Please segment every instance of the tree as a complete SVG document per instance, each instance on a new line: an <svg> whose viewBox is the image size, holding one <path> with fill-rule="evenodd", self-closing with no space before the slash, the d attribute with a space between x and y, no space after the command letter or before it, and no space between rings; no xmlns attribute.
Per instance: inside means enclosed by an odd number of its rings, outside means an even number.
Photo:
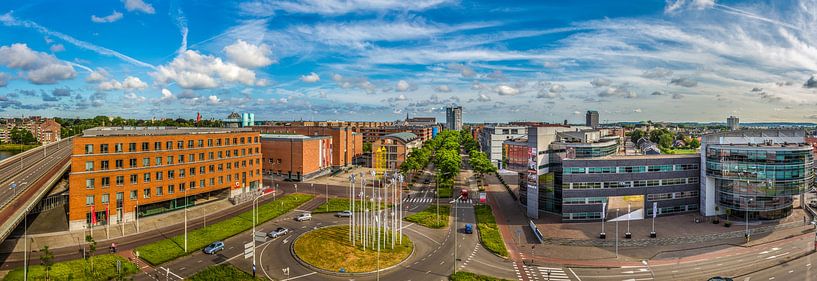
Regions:
<svg viewBox="0 0 817 281"><path fill-rule="evenodd" d="M631 140L633 143L637 143L637 141L645 136L645 132L641 130L637 129L635 130L633 130L630 134Z"/></svg>
<svg viewBox="0 0 817 281"><path fill-rule="evenodd" d="M93 277L94 275L93 256L96 250L97 243L91 235L86 235L85 240L89 245L89 257L87 257L90 263L90 272Z"/></svg>
<svg viewBox="0 0 817 281"><path fill-rule="evenodd" d="M372 143L363 143L363 145L362 149L364 153L367 152L371 152L372 150Z"/></svg>
<svg viewBox="0 0 817 281"><path fill-rule="evenodd" d="M696 138L692 138L690 142L687 144L690 148L695 149L699 148L700 146L700 141Z"/></svg>
<svg viewBox="0 0 817 281"><path fill-rule="evenodd" d="M673 141L674 139L672 134L663 134L659 136L659 138L658 145L663 148L671 148L673 143Z"/></svg>
<svg viewBox="0 0 817 281"><path fill-rule="evenodd" d="M36 139L31 132L27 130L22 128L14 127L10 132L10 138L12 141L12 143L21 144L31 144L36 142Z"/></svg>
<svg viewBox="0 0 817 281"><path fill-rule="evenodd" d="M41 263L45 269L45 279L49 281L49 272L53 264L54 254L49 250L49 246L45 245L41 250L41 252L40 259Z"/></svg>

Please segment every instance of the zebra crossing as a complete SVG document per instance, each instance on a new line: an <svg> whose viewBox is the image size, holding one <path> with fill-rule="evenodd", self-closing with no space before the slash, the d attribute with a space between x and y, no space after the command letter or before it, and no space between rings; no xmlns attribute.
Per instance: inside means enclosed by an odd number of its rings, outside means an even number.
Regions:
<svg viewBox="0 0 817 281"><path fill-rule="evenodd" d="M416 197L412 198L404 198L403 202L408 203L429 203L436 202L436 198L426 197ZM465 200L460 202L460 203L471 204L473 203L472 199L469 199ZM441 202L448 202L445 200L441 199L440 203Z"/></svg>
<svg viewBox="0 0 817 281"><path fill-rule="evenodd" d="M562 268L535 266L522 265L522 271L518 270L517 265L514 261L512 264L518 280L523 281L570 281L571 279L567 274Z"/></svg>

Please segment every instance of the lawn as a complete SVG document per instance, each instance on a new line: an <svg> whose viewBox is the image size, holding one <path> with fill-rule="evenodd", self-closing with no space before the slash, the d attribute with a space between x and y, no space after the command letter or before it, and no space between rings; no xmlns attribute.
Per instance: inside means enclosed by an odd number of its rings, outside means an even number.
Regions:
<svg viewBox="0 0 817 281"><path fill-rule="evenodd" d="M40 146L39 144L31 144L27 145L15 144L3 143L5 144L0 144L0 151L8 151L17 152L24 151Z"/></svg>
<svg viewBox="0 0 817 281"><path fill-rule="evenodd" d="M264 280L259 278L253 278L252 275L241 270L230 264L222 264L220 265L215 265L209 266L203 270L190 277L189 280L196 281L223 280L245 281Z"/></svg>
<svg viewBox="0 0 817 281"><path fill-rule="evenodd" d="M449 205L439 205L439 217L437 214L437 205L432 203L429 207L422 211L403 218L407 221L415 223L426 227L433 228L442 228L447 226L448 224L451 209Z"/></svg>
<svg viewBox="0 0 817 281"><path fill-rule="evenodd" d="M377 261L377 251L373 251L372 248L362 249L360 242L355 246L351 246L349 240L349 226L333 226L310 231L300 236L294 243L294 251L300 259L316 267L331 271L338 271L342 268L347 272L369 272L374 271L378 268ZM390 239L381 239L388 241L387 246L380 249L380 268L385 268L399 263L408 257L412 251L413 243L404 235L402 245L397 242L392 250Z"/></svg>
<svg viewBox="0 0 817 281"><path fill-rule="evenodd" d="M325 202L311 212L314 213L333 213L342 211L346 210L350 210L349 203L350 205L350 200L347 198L330 198L327 203ZM357 209L362 200L355 200L356 208ZM370 210L377 210L371 206L371 203L367 201L366 203L370 206Z"/></svg>
<svg viewBox="0 0 817 281"><path fill-rule="evenodd" d="M448 198L452 197L452 192L453 188L447 187L438 187L437 192L438 196L441 198Z"/></svg>
<svg viewBox="0 0 817 281"><path fill-rule="evenodd" d="M139 271L137 266L121 256L115 255L105 254L93 256L93 276L90 270L90 260L79 259L54 263L49 272L49 276L51 280L109 280L117 277L116 260L121 261L122 267L122 276L126 276L134 274ZM45 280L45 267L41 265L31 265L28 269L28 280ZM7 274L3 280L24 280L23 275L23 268L21 267L13 270Z"/></svg>
<svg viewBox="0 0 817 281"><path fill-rule="evenodd" d="M500 256L507 257L508 253L503 240L496 223L495 218L489 205L475 205L475 211L478 229L481 241L485 248L494 253Z"/></svg>
<svg viewBox="0 0 817 281"><path fill-rule="evenodd" d="M449 277L449 280L454 281L508 281L510 280L481 275L477 274L468 272L459 271Z"/></svg>
<svg viewBox="0 0 817 281"><path fill-rule="evenodd" d="M695 149L672 149L660 148L660 149L663 154L695 154L699 152Z"/></svg>
<svg viewBox="0 0 817 281"><path fill-rule="evenodd" d="M223 240L252 228L252 209L239 215L214 224L210 224L206 227L188 231L188 248L189 252L197 251L205 247L215 241ZM140 257L151 264L156 265L166 262L185 255L184 248L184 235L182 234L177 236L159 241L143 246L137 248ZM314 195L298 194L289 194L277 198L275 201L258 206L259 213L258 218L259 224L275 218L294 209L304 203L312 199Z"/></svg>

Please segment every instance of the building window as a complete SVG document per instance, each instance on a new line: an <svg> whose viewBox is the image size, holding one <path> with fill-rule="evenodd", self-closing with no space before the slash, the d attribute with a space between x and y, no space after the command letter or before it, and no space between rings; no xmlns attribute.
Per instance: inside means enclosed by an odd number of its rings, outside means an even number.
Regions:
<svg viewBox="0 0 817 281"><path fill-rule="evenodd" d="M149 188L144 188L143 191L143 198L148 199L146 198L150 198L150 193L151 189Z"/></svg>
<svg viewBox="0 0 817 281"><path fill-rule="evenodd" d="M189 154L188 157L188 162L195 162L195 158L194 156L196 155L192 154Z"/></svg>
<svg viewBox="0 0 817 281"><path fill-rule="evenodd" d="M208 139L207 141L207 145L208 147L212 147L213 145L213 141L212 139Z"/></svg>
<svg viewBox="0 0 817 281"><path fill-rule="evenodd" d="M168 179L171 180L175 178L175 170L169 170L167 171L168 175Z"/></svg>
<svg viewBox="0 0 817 281"><path fill-rule="evenodd" d="M93 154L93 144L86 144L85 147L85 154Z"/></svg>
<svg viewBox="0 0 817 281"><path fill-rule="evenodd" d="M144 173L143 176L143 183L149 183L150 181L150 173Z"/></svg>
<svg viewBox="0 0 817 281"><path fill-rule="evenodd" d="M199 161L204 161L205 159L205 154L203 153L199 153Z"/></svg>
<svg viewBox="0 0 817 281"><path fill-rule="evenodd" d="M186 186L186 184L184 183L180 183L179 186L179 191L181 192L185 192Z"/></svg>
<svg viewBox="0 0 817 281"><path fill-rule="evenodd" d="M168 185L167 189L167 193L170 195L174 194L175 190L173 189L175 189L174 185Z"/></svg>
<svg viewBox="0 0 817 281"><path fill-rule="evenodd" d="M121 176L116 176L116 184L117 186L121 186L124 185L124 176L123 176L119 175Z"/></svg>
<svg viewBox="0 0 817 281"><path fill-rule="evenodd" d="M101 199L101 204L108 204L109 202L109 194L105 193L106 194L102 194Z"/></svg>
<svg viewBox="0 0 817 281"><path fill-rule="evenodd" d="M123 151L123 143L116 143L115 146L115 152L118 153L122 153Z"/></svg>
<svg viewBox="0 0 817 281"><path fill-rule="evenodd" d="M167 164L170 165L174 164L174 157L172 156L167 156Z"/></svg>
<svg viewBox="0 0 817 281"><path fill-rule="evenodd" d="M163 194L163 187L159 186L161 187L156 187L156 196L162 196Z"/></svg>
<svg viewBox="0 0 817 281"><path fill-rule="evenodd" d="M173 142L171 141L167 141L165 146L166 148L166 150L171 150L173 147Z"/></svg>
<svg viewBox="0 0 817 281"><path fill-rule="evenodd" d="M196 173L196 169L194 167L190 167L192 168L189 168L189 175L194 176Z"/></svg>
<svg viewBox="0 0 817 281"><path fill-rule="evenodd" d="M161 181L163 178L163 172L161 171L157 171L159 172L156 172L155 176L157 181Z"/></svg>
<svg viewBox="0 0 817 281"><path fill-rule="evenodd" d="M123 167L123 161L122 159L119 159L115 160L115 163L116 169L122 169Z"/></svg>
<svg viewBox="0 0 817 281"><path fill-rule="evenodd" d="M129 152L136 152L136 143L129 143Z"/></svg>
<svg viewBox="0 0 817 281"><path fill-rule="evenodd" d="M184 142L182 141L177 141L177 149L183 149L183 146Z"/></svg>
<svg viewBox="0 0 817 281"><path fill-rule="evenodd" d="M156 157L155 159L155 163L157 166L161 166L162 164L162 157Z"/></svg>
<svg viewBox="0 0 817 281"><path fill-rule="evenodd" d="M194 181L192 181L189 183L190 189L195 189L196 187L196 182Z"/></svg>
<svg viewBox="0 0 817 281"><path fill-rule="evenodd" d="M149 162L150 164L150 159L148 158L143 158L143 167L148 167L150 166Z"/></svg>
<svg viewBox="0 0 817 281"><path fill-rule="evenodd" d="M137 190L131 190L130 193L130 199L132 200L136 200L137 198Z"/></svg>
<svg viewBox="0 0 817 281"><path fill-rule="evenodd" d="M208 154L208 158L209 160L213 160L214 158L214 152L209 152Z"/></svg>
<svg viewBox="0 0 817 281"><path fill-rule="evenodd" d="M133 184L137 184L138 182L137 183L138 176L135 174L131 174L130 177L130 183Z"/></svg>
<svg viewBox="0 0 817 281"><path fill-rule="evenodd" d="M179 172L179 176L180 178L184 178L185 176L185 169L180 169Z"/></svg>
<svg viewBox="0 0 817 281"><path fill-rule="evenodd" d="M94 179L86 179L86 189L94 189L94 183L95 185Z"/></svg>
<svg viewBox="0 0 817 281"><path fill-rule="evenodd" d="M86 161L85 166L85 171L93 171L94 169L94 162L92 161Z"/></svg>
<svg viewBox="0 0 817 281"><path fill-rule="evenodd" d="M161 147L161 142L154 142L154 150L156 151L160 151L162 146Z"/></svg>
<svg viewBox="0 0 817 281"><path fill-rule="evenodd" d="M149 151L149 143L147 142L142 142L141 145L141 151Z"/></svg>
<svg viewBox="0 0 817 281"><path fill-rule="evenodd" d="M199 174L202 175L200 174L205 174L205 166L200 166L199 169Z"/></svg>
<svg viewBox="0 0 817 281"><path fill-rule="evenodd" d="M108 144L100 144L100 153L105 154L109 153L108 152Z"/></svg>
<svg viewBox="0 0 817 281"><path fill-rule="evenodd" d="M109 168L109 161L107 160L102 160L101 163L101 170L108 170Z"/></svg>
<svg viewBox="0 0 817 281"><path fill-rule="evenodd" d="M216 144L217 146L221 146L222 144L222 140L220 139L216 139Z"/></svg>
<svg viewBox="0 0 817 281"><path fill-rule="evenodd" d="M94 205L94 195L86 195L86 206L89 206Z"/></svg>
<svg viewBox="0 0 817 281"><path fill-rule="evenodd" d="M137 164L137 160L135 158L131 158L130 160L129 158L129 167L131 168L135 168Z"/></svg>
<svg viewBox="0 0 817 281"><path fill-rule="evenodd" d="M110 178L108 177L102 177L101 179L102 187L105 188L110 186Z"/></svg>
<svg viewBox="0 0 817 281"><path fill-rule="evenodd" d="M209 181L209 186L214 186L215 184L215 178L210 178Z"/></svg>
<svg viewBox="0 0 817 281"><path fill-rule="evenodd" d="M198 146L199 148L204 147L204 143L203 140L198 140Z"/></svg>
<svg viewBox="0 0 817 281"><path fill-rule="evenodd" d="M188 142L187 147L190 148L194 148L194 140L188 140Z"/></svg>
<svg viewBox="0 0 817 281"><path fill-rule="evenodd" d="M178 155L178 163L182 164L185 163L184 155Z"/></svg>

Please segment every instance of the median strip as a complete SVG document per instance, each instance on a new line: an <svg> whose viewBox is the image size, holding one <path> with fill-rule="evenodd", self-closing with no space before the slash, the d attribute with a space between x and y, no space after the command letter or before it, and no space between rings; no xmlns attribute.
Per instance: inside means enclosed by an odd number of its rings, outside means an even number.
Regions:
<svg viewBox="0 0 817 281"><path fill-rule="evenodd" d="M509 256L506 248L502 237L500 233L493 214L491 206L487 205L478 205L474 206L479 233L481 242L486 249L500 256L505 257Z"/></svg>

